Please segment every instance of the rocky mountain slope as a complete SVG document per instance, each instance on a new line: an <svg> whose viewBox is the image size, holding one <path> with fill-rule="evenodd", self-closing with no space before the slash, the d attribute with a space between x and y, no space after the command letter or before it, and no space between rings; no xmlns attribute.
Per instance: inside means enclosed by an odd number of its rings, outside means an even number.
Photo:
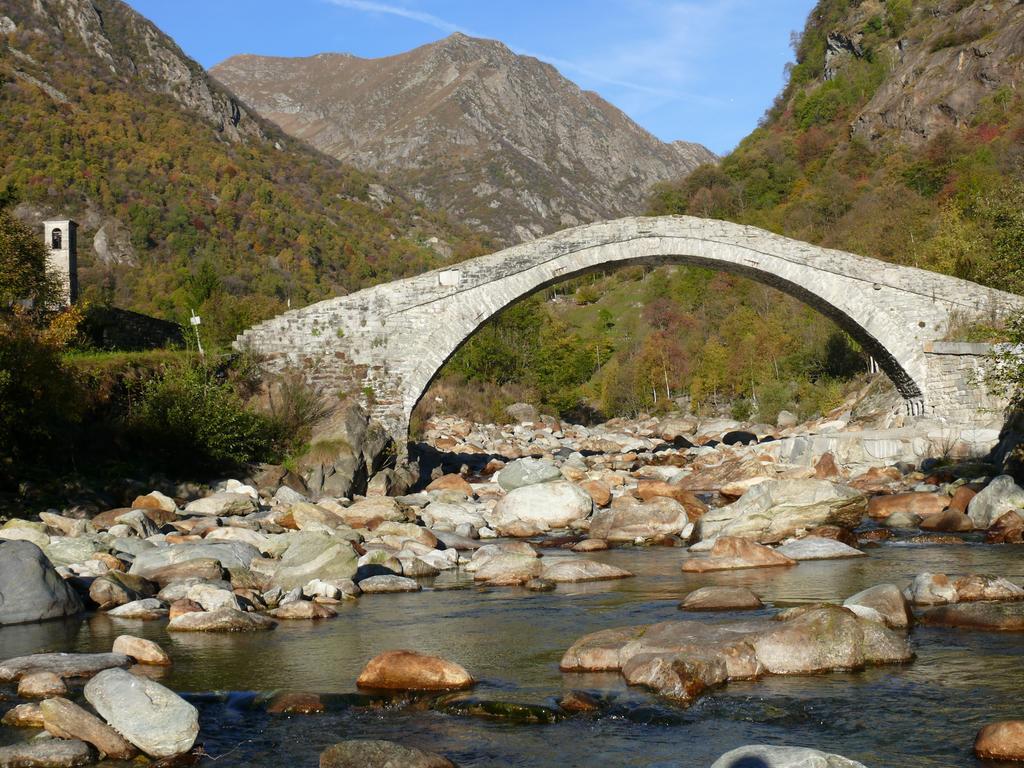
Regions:
<svg viewBox="0 0 1024 768"><path fill-rule="evenodd" d="M209 333L225 339L244 326L295 303L306 303L485 250L473 233L453 225L375 177L323 155L266 122L214 80L151 23L118 0L6 0L0 8L0 197L19 199L18 214L33 226L46 217L69 216L79 221L80 276L85 298L176 319L187 317L190 309L200 310Z"/></svg>
<svg viewBox="0 0 1024 768"><path fill-rule="evenodd" d="M583 91L548 64L516 54L501 43L458 34L397 56L370 60L343 54L325 54L295 59L246 55L233 57L211 69L212 73L266 118L324 152L364 169L383 172L428 205L442 208L464 223L495 233L506 242L518 241L581 223L639 212L651 184L680 176L715 157L704 146L682 142L662 143L594 93Z"/></svg>
<svg viewBox="0 0 1024 768"><path fill-rule="evenodd" d="M797 238L943 272L1019 292L1024 291L1024 152L1024 4L1016 0L931 0L819 0L797 45L797 58L787 85L762 123L718 168L707 168L658 191L651 209L655 213L693 213L755 224Z"/></svg>

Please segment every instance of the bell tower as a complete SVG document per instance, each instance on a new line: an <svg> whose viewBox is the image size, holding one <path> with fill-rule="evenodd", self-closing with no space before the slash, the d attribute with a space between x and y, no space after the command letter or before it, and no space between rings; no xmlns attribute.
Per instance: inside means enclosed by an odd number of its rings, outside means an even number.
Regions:
<svg viewBox="0 0 1024 768"><path fill-rule="evenodd" d="M45 243L48 250L48 267L57 274L60 282L59 306L68 307L78 299L77 250L77 224L73 220L65 219L63 220L49 220L44 222L44 233Z"/></svg>

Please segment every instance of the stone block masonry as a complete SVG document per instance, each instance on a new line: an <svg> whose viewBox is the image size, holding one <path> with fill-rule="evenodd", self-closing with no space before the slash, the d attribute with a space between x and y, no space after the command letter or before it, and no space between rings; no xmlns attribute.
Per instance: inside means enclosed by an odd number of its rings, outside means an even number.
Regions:
<svg viewBox="0 0 1024 768"><path fill-rule="evenodd" d="M959 375L948 366L971 366L964 354L955 365L935 350L952 323L1024 312L1024 298L947 276L820 247L735 223L681 216L624 218L581 226L465 262L284 313L241 333L234 345L259 355L270 372L299 369L328 396L354 396L361 400L402 445L406 439L410 413L442 366L480 326L509 306L550 285L614 265L681 263L741 274L791 294L834 320L872 355L905 398L908 414L977 423L976 413L992 405L979 390L948 384Z"/></svg>

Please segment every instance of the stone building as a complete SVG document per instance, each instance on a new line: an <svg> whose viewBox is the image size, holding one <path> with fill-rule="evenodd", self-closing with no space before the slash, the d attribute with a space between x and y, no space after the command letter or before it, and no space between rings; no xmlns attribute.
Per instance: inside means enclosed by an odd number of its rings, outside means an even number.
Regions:
<svg viewBox="0 0 1024 768"><path fill-rule="evenodd" d="M60 284L60 297L57 302L59 306L69 306L78 299L77 250L77 223L69 219L44 221L44 236L48 254L48 267L58 276Z"/></svg>

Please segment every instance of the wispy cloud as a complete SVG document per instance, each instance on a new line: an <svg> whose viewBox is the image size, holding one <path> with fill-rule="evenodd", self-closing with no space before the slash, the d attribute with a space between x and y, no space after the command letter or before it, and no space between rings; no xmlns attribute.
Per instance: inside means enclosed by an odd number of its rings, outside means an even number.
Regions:
<svg viewBox="0 0 1024 768"><path fill-rule="evenodd" d="M680 95L668 89L621 78L611 72L584 63L554 56L544 53L521 48L508 41L504 41L518 54L535 57L564 71L574 73L592 81L662 98L675 98ZM374 0L325 0L329 3L338 7L361 12L389 15L421 23L447 33L459 32L476 37L488 37L477 33L459 24L435 15L395 4L378 2Z"/></svg>
<svg viewBox="0 0 1024 768"><path fill-rule="evenodd" d="M421 23L449 33L460 32L469 33L459 25L434 15L397 5L366 0L327 0L330 4L340 7L358 11L396 16Z"/></svg>

